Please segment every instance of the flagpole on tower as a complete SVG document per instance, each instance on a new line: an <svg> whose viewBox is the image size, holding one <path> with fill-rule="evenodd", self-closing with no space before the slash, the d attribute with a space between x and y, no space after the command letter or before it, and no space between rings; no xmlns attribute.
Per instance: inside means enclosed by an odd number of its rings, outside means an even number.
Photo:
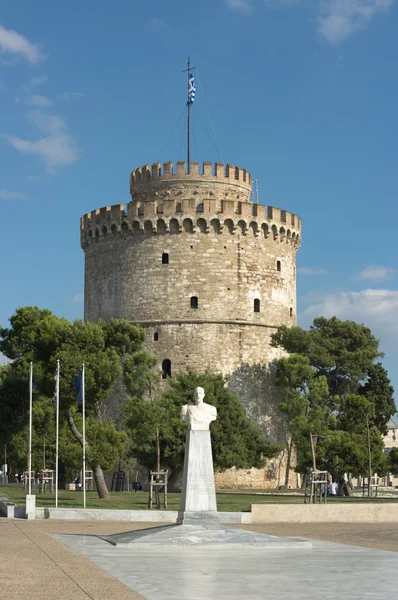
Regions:
<svg viewBox="0 0 398 600"><path fill-rule="evenodd" d="M187 114L188 112L187 119L187 169L188 175L190 172L190 126L191 128L190 113L191 105L189 97L190 81L190 57L188 57L188 66L187 70L188 80L188 89L187 110Z"/></svg>
<svg viewBox="0 0 398 600"><path fill-rule="evenodd" d="M191 68L190 61L190 57L188 57L187 70L186 69L187 75L188 86L187 95L187 173L190 174L190 163L191 159L190 154L190 145L191 123L191 106L193 103L195 96L195 87L194 78L191 71L196 67Z"/></svg>

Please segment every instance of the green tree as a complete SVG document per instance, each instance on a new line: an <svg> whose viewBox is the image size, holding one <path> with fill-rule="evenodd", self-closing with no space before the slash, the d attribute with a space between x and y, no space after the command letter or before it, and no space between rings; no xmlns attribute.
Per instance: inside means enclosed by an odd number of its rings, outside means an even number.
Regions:
<svg viewBox="0 0 398 600"><path fill-rule="evenodd" d="M367 379L365 383L359 386L358 392L371 401L375 409L375 424L383 435L387 435L387 425L392 415L396 413L396 407L393 396L394 390L390 383L387 372L380 363L376 363L369 366L367 370Z"/></svg>
<svg viewBox="0 0 398 600"><path fill-rule="evenodd" d="M155 465L156 428L159 423L160 446L163 466L179 472L183 466L186 430L186 424L179 418L181 405L192 402L192 395L194 388L199 386L204 388L206 395L205 401L217 407L218 419L211 424L213 456L215 470L221 471L234 466L238 468L260 467L264 465L267 458L273 457L281 450L281 446L268 442L258 425L247 418L238 397L228 390L222 375L208 372L201 374L190 372L177 375L157 402L155 410L144 399L135 397L129 398L124 407L124 421L131 440L131 450L141 463L151 470Z"/></svg>
<svg viewBox="0 0 398 600"><path fill-rule="evenodd" d="M299 354L308 358L311 366L315 369L318 376L326 376L331 397L336 395L341 396L347 393L356 393L362 381L366 380L369 375L369 371L376 359L383 356L378 347L379 343L368 328L352 321L342 321L334 317L328 319L324 317L315 318L313 324L308 331L298 327L281 326L272 337L271 344L275 347L281 346L290 354Z"/></svg>
<svg viewBox="0 0 398 600"><path fill-rule="evenodd" d="M316 378L315 370L311 366L307 357L294 354L290 357L280 359L278 363L276 382L281 390L282 396L281 409L287 416L289 428L293 443L296 449L299 470L304 472L309 465L316 469L316 456L312 441L314 436L326 435L334 424L334 416L330 411L327 403L329 392L326 377ZM288 471L289 465L287 465L286 480L288 477Z"/></svg>
<svg viewBox="0 0 398 600"><path fill-rule="evenodd" d="M126 434L118 430L114 422L105 416L105 403L113 385L122 372L121 358L139 351L144 338L143 330L122 320L113 319L108 323L101 320L97 323L82 323L79 319L72 323L54 315L48 310L42 310L36 307L18 308L10 320L10 327L0 329L0 351L13 362L0 372L0 408L11 416L10 435L22 431L28 420L28 375L30 362L34 362L35 388L35 405L37 404L36 395L50 399L54 392L54 373L58 359L61 365L60 392L60 406L70 430L77 441L82 445L80 418L77 412L77 394L72 384L85 363L85 395L87 422L87 460L93 472L99 496L103 498L109 497L103 473L103 468L110 468L121 455L126 443ZM3 431L4 439L9 435Z"/></svg>
<svg viewBox="0 0 398 600"><path fill-rule="evenodd" d="M386 461L383 452L382 434L390 417L396 411L393 396L393 390L384 367L374 361L383 355L379 352L377 340L366 326L349 321L341 321L335 317L328 319L322 317L315 320L309 331L296 327L289 328L283 325L272 337L272 345L281 347L293 356L279 360L277 371L277 383L281 389L283 398L281 408L288 415L289 428L297 450L298 460L297 468L302 471L315 463L311 453L311 440L316 439L317 467L328 471L342 481L342 473L349 472L355 475L369 475L371 471L383 472L386 468Z"/></svg>
<svg viewBox="0 0 398 600"><path fill-rule="evenodd" d="M130 455L139 457L141 444L144 450L145 458L149 464L147 453L151 451L151 446L147 445L148 437L143 439L140 424L141 419L146 424L143 429L146 436L150 432L155 435L156 443L156 470L160 472L161 462L160 429L164 419L160 399L160 373L156 370L157 358L145 352L138 352L126 358L123 367L124 382L127 390L135 400L128 400L128 408L134 416L130 421L130 426L135 429L131 439ZM141 439L139 444L134 440Z"/></svg>

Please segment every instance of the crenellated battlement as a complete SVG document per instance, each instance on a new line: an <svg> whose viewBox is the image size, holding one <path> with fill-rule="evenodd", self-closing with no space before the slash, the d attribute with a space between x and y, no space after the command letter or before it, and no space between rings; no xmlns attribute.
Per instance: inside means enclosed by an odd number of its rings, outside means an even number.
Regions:
<svg viewBox="0 0 398 600"><path fill-rule="evenodd" d="M229 200L221 201L210 199L198 203L194 198L178 201L169 199L164 201L144 202L133 202L106 207L89 212L81 218L81 245L83 249L92 242L96 242L110 235L147 235L185 233L203 233L252 235L256 237L269 238L277 242L292 243L298 248L301 241L301 219L294 214L275 207Z"/></svg>
<svg viewBox="0 0 398 600"><path fill-rule="evenodd" d="M184 196L195 194L200 195L204 192L218 198L232 196L238 197L241 201L249 202L252 191L252 178L249 172L242 168L231 164L227 164L206 162L201 163L195 162L190 162L189 174L186 161L178 161L175 166L171 160L162 164L158 163L143 166L133 170L130 176L130 192L133 200L140 201L153 200L153 195L165 195L173 197Z"/></svg>

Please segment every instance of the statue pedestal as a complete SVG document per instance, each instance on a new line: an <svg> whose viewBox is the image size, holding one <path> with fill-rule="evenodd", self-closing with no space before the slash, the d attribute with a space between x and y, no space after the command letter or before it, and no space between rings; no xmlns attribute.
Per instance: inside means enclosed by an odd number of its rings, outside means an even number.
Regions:
<svg viewBox="0 0 398 600"><path fill-rule="evenodd" d="M213 527L219 525L216 500L210 432L210 430L189 430L187 433L180 509L177 522L179 524L192 524L206 526L211 524Z"/></svg>

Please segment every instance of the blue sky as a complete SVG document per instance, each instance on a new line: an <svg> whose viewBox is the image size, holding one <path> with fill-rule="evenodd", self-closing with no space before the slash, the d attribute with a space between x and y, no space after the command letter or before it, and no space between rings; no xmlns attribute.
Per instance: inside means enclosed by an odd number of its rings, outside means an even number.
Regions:
<svg viewBox="0 0 398 600"><path fill-rule="evenodd" d="M300 325L307 326L315 315L333 316L365 322L380 339L390 377L398 389L398 282L396 269L398 97L396 58L398 54L398 1L389 0L204 0L198 2L153 0L147 4L124 0L113 3L103 0L56 2L19 0L0 8L0 190L2 271L0 301L0 322L3 326L18 305L38 305L70 319L83 316L83 253L79 246L79 216L92 209L129 200L129 173L135 167L159 160L185 159L182 120L163 154L164 147L184 107L186 92L185 66L188 53L197 67L193 159L220 160L243 166L259 181L260 201L297 213L303 220L303 243L298 255L298 300ZM208 137L213 123L219 152Z"/></svg>

